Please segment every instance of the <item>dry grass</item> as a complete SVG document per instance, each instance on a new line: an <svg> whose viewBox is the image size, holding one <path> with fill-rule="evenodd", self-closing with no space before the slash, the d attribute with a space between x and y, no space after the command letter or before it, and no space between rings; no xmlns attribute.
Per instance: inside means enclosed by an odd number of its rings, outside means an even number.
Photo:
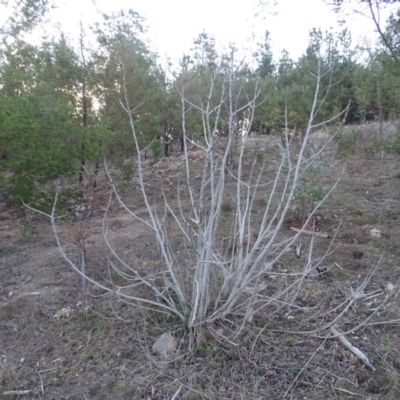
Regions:
<svg viewBox="0 0 400 400"><path fill-rule="evenodd" d="M0 252L0 368L0 393L9 390L31 390L20 399L171 399L178 392L176 399L283 399L285 394L287 399L398 399L400 395L400 352L399 323L384 323L399 318L398 290L400 253L399 247L400 227L397 216L400 205L397 189L400 162L396 160L385 161L361 158L354 154L348 160L351 167L338 189L319 212L323 222L321 229L331 234L340 225L334 245L336 249L325 261L326 274L308 277L298 291L290 292L286 303L273 301L255 315L240 336L228 342L219 335L228 336L241 321L234 318L207 326L193 352L188 352L188 338L176 318L149 312L93 291L86 307L78 306L80 281L63 262L52 242L45 222L35 222L40 228L38 237L22 238L11 233L20 229L16 222L23 214L6 219L10 233L8 245ZM121 213L116 206L110 221L110 238L126 262L149 274L160 271L160 257L151 235ZM356 301L340 319L340 326L350 341L372 359L377 370L372 372L335 339L327 339L323 327L338 317L342 304L375 268L376 272L366 285L363 297ZM297 258L294 251L287 253L263 280L257 295L267 300L295 281L305 262ZM88 249L89 273L101 279L110 279L106 258L106 250L101 241L100 216L90 221L93 239ZM151 353L151 348L158 337L168 331L173 332L178 342L178 352L165 360ZM223 204L223 218L220 222L221 238L229 237L232 208L228 197ZM123 196L139 213L143 206L134 181L124 191ZM177 226L168 219L166 228L174 239L173 246L183 256L176 260L184 265L184 243L177 234ZM388 283L395 285L392 298L371 320L367 319L388 294ZM162 175L149 190L153 200L160 199L160 183L166 178ZM317 239L314 245L317 256L325 253L330 240ZM69 306L74 312L67 318L53 319L56 311ZM323 185L332 183L335 169L342 163L331 161L332 173L324 177ZM368 234L373 227L386 233L381 239L373 239ZM253 139L257 146L268 148L271 138ZM175 195L176 187L166 182L169 197ZM271 174L274 163L273 153L266 153L269 158ZM310 243L305 235L300 241L305 249ZM282 235L291 236L289 221ZM61 226L61 234L67 236L68 224ZM256 203L261 207L264 201L262 191ZM364 320L365 325L351 333ZM28 295L40 291L40 296Z"/></svg>

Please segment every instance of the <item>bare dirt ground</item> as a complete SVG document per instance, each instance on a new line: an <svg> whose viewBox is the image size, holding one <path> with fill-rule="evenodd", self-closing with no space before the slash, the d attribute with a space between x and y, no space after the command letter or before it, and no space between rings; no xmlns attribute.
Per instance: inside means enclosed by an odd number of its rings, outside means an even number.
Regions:
<svg viewBox="0 0 400 400"><path fill-rule="evenodd" d="M151 353L151 346L162 333L173 330L176 321L141 311L136 307L118 301L89 286L90 294L86 303L81 302L81 281L59 254L48 221L19 207L1 209L0 219L0 398L72 400L85 399L313 399L400 399L400 322L383 323L390 320L400 320L398 298L395 294L372 320L367 318L389 293L396 291L400 276L400 161L389 157L383 160L352 154L347 159L347 171L337 189L319 211L320 230L330 234L339 228L334 244L335 250L327 260L328 273L305 281L301 299L305 308L317 308L319 312L308 314L291 309L286 312L258 314L234 345L208 336L195 352L187 352L184 340L179 340L178 351L167 361ZM89 197L69 205L68 221L60 222L60 236L67 239L82 226L89 236L88 243L89 275L107 280L105 249L101 239L103 209L107 201L107 186L103 196ZM108 222L111 238L125 259L139 268L155 267L160 260L149 232L135 228L130 217L113 201ZM374 270L374 275L364 291L365 296L350 309L340 328L350 330L365 321L362 327L346 335L352 344L364 352L373 362L376 370L372 371L336 339L328 339L311 332L333 318L334 314L324 315L324 309L333 309ZM123 200L140 214L143 205L134 180L121 186ZM273 137L252 139L255 147L271 152ZM72 243L64 242L65 249L73 258L78 255ZM173 160L167 160L171 177L178 170ZM156 186L149 188L155 201L160 196ZM287 223L287 235L291 235L295 218ZM315 246L327 247L326 239L317 239ZM381 237L370 237L371 228L379 230ZM277 267L283 270L291 267L289 255L286 263ZM273 290L278 283L271 280L266 290ZM333 181L329 174L322 179L328 185ZM165 184L174 190L173 179ZM334 168L339 168L344 161L337 161ZM164 173L159 179L169 180Z"/></svg>

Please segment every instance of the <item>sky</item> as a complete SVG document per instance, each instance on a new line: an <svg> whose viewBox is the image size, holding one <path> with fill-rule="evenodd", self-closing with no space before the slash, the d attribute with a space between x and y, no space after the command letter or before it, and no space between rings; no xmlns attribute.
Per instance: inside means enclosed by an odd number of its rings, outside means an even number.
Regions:
<svg viewBox="0 0 400 400"><path fill-rule="evenodd" d="M280 0L276 7L271 0L262 7L259 0L200 0L170 0L165 2L158 0L138 0L134 3L140 12L147 16L150 29L155 36L154 40L158 42L161 49L168 49L172 57L179 57L185 50L190 48L194 37L203 31L214 35L216 39L224 45L234 42L239 47L255 47L257 43L262 42L266 30L270 30L275 54L286 48L295 58L304 50L308 35L309 28L320 24L320 18L323 13L325 21L331 20L335 23L335 17L329 10L322 0L307 0L308 6L308 12L304 7L304 1L294 0Z"/></svg>
<svg viewBox="0 0 400 400"><path fill-rule="evenodd" d="M274 56L277 60L281 51L285 48L295 61L306 49L310 29L315 28L340 30L337 20L337 16L323 0L277 0L275 5L273 0L80 0L56 0L57 8L52 11L51 23L60 22L62 31L74 36L79 30L80 21L87 25L98 19L101 12L109 13L131 8L145 18L148 29L147 37L150 41L152 48L165 60L167 56L174 63L192 48L193 40L203 31L215 36L219 46L226 46L233 41L239 49L247 49L248 55L257 48L257 43L262 42L266 30L270 30ZM355 43L364 35L373 40L377 37L372 21L364 17L349 19L349 25Z"/></svg>

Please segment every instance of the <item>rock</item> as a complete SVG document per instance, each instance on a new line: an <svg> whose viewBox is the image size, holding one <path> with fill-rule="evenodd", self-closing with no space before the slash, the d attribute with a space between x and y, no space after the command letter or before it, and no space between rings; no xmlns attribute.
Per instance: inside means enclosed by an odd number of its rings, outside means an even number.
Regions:
<svg viewBox="0 0 400 400"><path fill-rule="evenodd" d="M381 238L382 236L382 232L379 230L374 228L370 230L370 236L374 238Z"/></svg>
<svg viewBox="0 0 400 400"><path fill-rule="evenodd" d="M0 216L0 221L5 220L11 219L12 217L12 216L11 212L7 212L5 211L1 213Z"/></svg>
<svg viewBox="0 0 400 400"><path fill-rule="evenodd" d="M154 353L155 353L162 356L166 356L171 353L176 351L177 345L177 343L173 336L169 333L165 333L154 343L152 348Z"/></svg>
<svg viewBox="0 0 400 400"><path fill-rule="evenodd" d="M393 291L395 286L391 283L388 283L386 287L387 292L389 292Z"/></svg>

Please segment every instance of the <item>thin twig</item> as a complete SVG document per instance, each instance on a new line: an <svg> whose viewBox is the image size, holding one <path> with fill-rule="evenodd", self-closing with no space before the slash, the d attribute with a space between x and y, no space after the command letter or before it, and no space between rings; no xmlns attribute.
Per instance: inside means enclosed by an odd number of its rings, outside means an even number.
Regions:
<svg viewBox="0 0 400 400"><path fill-rule="evenodd" d="M297 381L298 379L307 367L317 353L324 345L327 339L326 337L324 340L313 353L301 369L292 382L282 397L284 400L289 393L291 389Z"/></svg>
<svg viewBox="0 0 400 400"><path fill-rule="evenodd" d="M183 386L183 384L181 384L181 385L177 391L171 399L171 400L175 400L177 397Z"/></svg>
<svg viewBox="0 0 400 400"><path fill-rule="evenodd" d="M352 392L343 388L340 388L332 386L333 390L337 390L344 393L350 394L354 396L364 397L370 399L370 396L366 396L361 394Z"/></svg>
<svg viewBox="0 0 400 400"><path fill-rule="evenodd" d="M41 393L44 394L44 388L43 381L42 377L40 373L37 369L37 367L35 364L35 369L39 376L41 384Z"/></svg>
<svg viewBox="0 0 400 400"><path fill-rule="evenodd" d="M316 237L328 239L329 237L330 236L326 233L318 232L313 231L303 230L293 227L290 228L290 229L295 232L298 233L302 233L308 235L314 236Z"/></svg>

